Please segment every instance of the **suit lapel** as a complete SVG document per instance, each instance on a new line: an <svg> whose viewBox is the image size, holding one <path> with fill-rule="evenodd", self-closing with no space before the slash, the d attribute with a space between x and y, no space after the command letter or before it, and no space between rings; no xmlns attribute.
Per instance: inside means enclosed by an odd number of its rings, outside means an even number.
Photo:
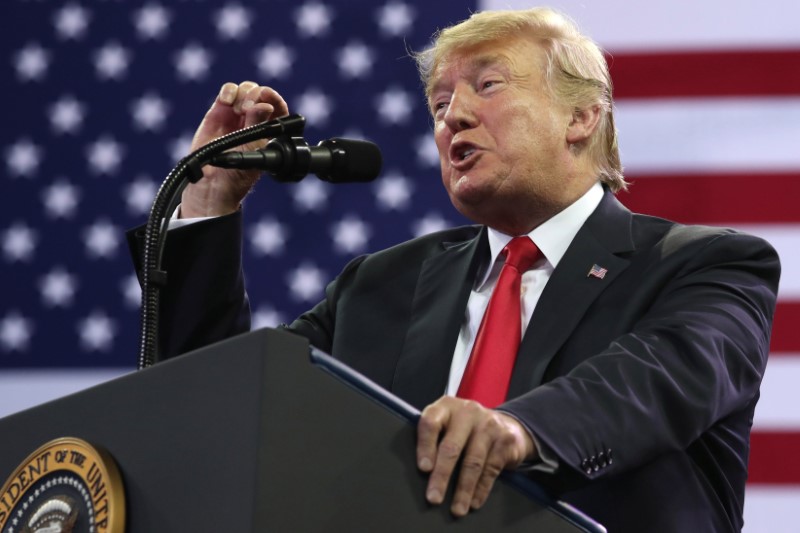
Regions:
<svg viewBox="0 0 800 533"><path fill-rule="evenodd" d="M573 331L591 304L630 263L616 254L633 250L631 230L631 213L615 199L611 193L607 192L600 204L576 235L548 282L536 307L522 341L512 376L508 398L518 396L541 384L546 368L556 353ZM603 279L587 275L595 264L608 270Z"/></svg>
<svg viewBox="0 0 800 533"><path fill-rule="evenodd" d="M442 253L425 261L422 266L413 301L411 320L393 381L392 391L420 409L444 394L453 356L453 352L482 253L488 253L488 243L484 227L476 237L466 242L444 244Z"/></svg>

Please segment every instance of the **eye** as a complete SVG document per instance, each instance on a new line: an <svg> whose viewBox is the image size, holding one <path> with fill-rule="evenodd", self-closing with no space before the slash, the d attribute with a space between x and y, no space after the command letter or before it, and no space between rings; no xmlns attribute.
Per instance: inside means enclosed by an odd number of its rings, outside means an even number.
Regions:
<svg viewBox="0 0 800 533"><path fill-rule="evenodd" d="M431 110L433 115L436 116L440 115L444 111L445 111L449 103L448 101L440 101L432 104Z"/></svg>
<svg viewBox="0 0 800 533"><path fill-rule="evenodd" d="M483 90L490 89L495 86L499 84L501 82L498 80L487 80L482 82L480 87L482 91Z"/></svg>

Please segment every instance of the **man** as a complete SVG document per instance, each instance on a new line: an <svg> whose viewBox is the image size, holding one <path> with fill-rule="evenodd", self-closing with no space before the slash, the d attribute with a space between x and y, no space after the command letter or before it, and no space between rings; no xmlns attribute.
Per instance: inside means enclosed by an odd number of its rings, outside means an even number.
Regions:
<svg viewBox="0 0 800 533"><path fill-rule="evenodd" d="M449 508L457 517L482 507L500 470L523 466L542 484L614 531L740 531L752 416L766 362L779 270L776 254L764 241L728 230L686 226L628 212L612 195L624 187L616 144L609 77L602 53L565 18L546 8L514 12L481 13L437 35L435 47L419 57L433 120L444 185L457 209L478 224L426 236L351 262L327 289L325 299L288 328L423 410L418 432L417 465L430 476L426 498L440 505L450 482L457 487ZM172 282L164 296L162 354L177 354L247 329L248 317L240 264L241 202L258 177L252 173L205 168L204 179L183 192L181 218L214 217L171 232L164 261ZM489 321L493 288L506 285L503 262L512 262L513 241L532 247L531 262L510 286L522 296L517 313L524 336L508 334L488 354L512 347L508 378L473 374L484 321ZM230 131L289 113L287 105L275 90L246 82L225 85L195 134L194 148ZM500 382L498 403L469 392L474 379ZM463 460L458 479L450 479L457 460ZM506 364L489 359L489 372Z"/></svg>

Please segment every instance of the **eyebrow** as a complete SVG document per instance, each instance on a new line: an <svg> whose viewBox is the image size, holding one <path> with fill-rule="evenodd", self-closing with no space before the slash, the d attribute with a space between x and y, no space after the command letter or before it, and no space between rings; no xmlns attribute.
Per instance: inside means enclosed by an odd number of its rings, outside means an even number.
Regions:
<svg viewBox="0 0 800 533"><path fill-rule="evenodd" d="M496 53L485 53L473 58L471 57L464 60L467 72L476 72L494 65L498 65L510 67L511 62L507 56L501 53L494 52ZM431 97L438 89L441 84L440 79L438 81L435 75L431 78L434 80L430 85L429 93Z"/></svg>

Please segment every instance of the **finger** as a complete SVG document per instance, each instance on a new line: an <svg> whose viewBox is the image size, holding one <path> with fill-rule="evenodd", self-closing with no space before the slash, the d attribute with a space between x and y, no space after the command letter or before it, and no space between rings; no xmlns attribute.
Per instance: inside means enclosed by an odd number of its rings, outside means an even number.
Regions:
<svg viewBox="0 0 800 533"><path fill-rule="evenodd" d="M435 460L438 440L442 429L446 426L448 415L447 410L443 409L439 401L428 406L422 411L417 428L417 448L416 450L418 467L424 472L430 472L433 468Z"/></svg>
<svg viewBox="0 0 800 533"><path fill-rule="evenodd" d="M517 420L503 413L494 412L490 423L486 422L488 427L480 432L491 436L491 446L483 470L475 488L470 504L470 508L477 509L482 507L488 498L494 485L502 470L515 467L528 458L536 458L533 442L530 436Z"/></svg>
<svg viewBox="0 0 800 533"><path fill-rule="evenodd" d="M229 106L233 104L235 100L238 89L238 87L236 84L228 82L228 83L223 84L218 95L218 101Z"/></svg>
<svg viewBox="0 0 800 533"><path fill-rule="evenodd" d="M223 117L227 117L230 113L230 108L235 102L238 91L238 85L229 82L222 85L216 99L214 101L204 117L204 120L219 120Z"/></svg>
<svg viewBox="0 0 800 533"><path fill-rule="evenodd" d="M255 82L250 81L246 81L239 84L235 99L233 103L233 109L236 114L241 114L243 110L243 106L245 102L251 102L249 106L252 106L252 101L248 97L250 90L258 86Z"/></svg>
<svg viewBox="0 0 800 533"><path fill-rule="evenodd" d="M259 100L266 103L272 104L275 110L273 116L270 118L279 118L288 115L289 113L288 105L280 94L270 87L260 87Z"/></svg>
<svg viewBox="0 0 800 533"><path fill-rule="evenodd" d="M484 476L487 466L487 460L492 445L490 433L481 430L481 425L474 427L466 449L464 452L459 475L450 511L456 516L463 516L467 514L472 504L477 486Z"/></svg>
<svg viewBox="0 0 800 533"><path fill-rule="evenodd" d="M238 85L231 83L225 83L220 89L219 93L204 117L194 135L191 147L192 151L200 146L205 144L213 139L231 131L239 128L240 119L232 111L232 106L235 101L236 95L238 91Z"/></svg>
<svg viewBox="0 0 800 533"><path fill-rule="evenodd" d="M262 87L255 84L250 85L250 82L244 82L248 85L244 85L240 90L243 92L241 108L245 113L251 110L256 104L263 103L271 103L267 101L262 101L261 97Z"/></svg>
<svg viewBox="0 0 800 533"><path fill-rule="evenodd" d="M244 126L247 127L264 122L271 119L274 113L274 106L267 103L259 103L248 107L245 112L245 121Z"/></svg>
<svg viewBox="0 0 800 533"><path fill-rule="evenodd" d="M488 498L495 483L506 463L505 456L505 452L502 451L500 441L495 441L488 455L486 462L472 493L469 498L469 507L472 509L478 509L483 506Z"/></svg>
<svg viewBox="0 0 800 533"><path fill-rule="evenodd" d="M444 436L438 445L433 469L430 474L427 493L428 500L432 503L442 503L455 467L473 432L474 420L481 408L477 403L459 400L456 404L450 407L449 421Z"/></svg>
<svg viewBox="0 0 800 533"><path fill-rule="evenodd" d="M246 110L251 106L260 103L270 104L274 108L273 115L269 118L278 118L288 114L288 106L279 93L270 87L262 86L256 86L249 90L242 108Z"/></svg>
<svg viewBox="0 0 800 533"><path fill-rule="evenodd" d="M277 91L269 87L257 86L253 86L248 89L242 105L242 109L245 114L245 126L249 126L280 117L288 114L288 107L286 103Z"/></svg>

